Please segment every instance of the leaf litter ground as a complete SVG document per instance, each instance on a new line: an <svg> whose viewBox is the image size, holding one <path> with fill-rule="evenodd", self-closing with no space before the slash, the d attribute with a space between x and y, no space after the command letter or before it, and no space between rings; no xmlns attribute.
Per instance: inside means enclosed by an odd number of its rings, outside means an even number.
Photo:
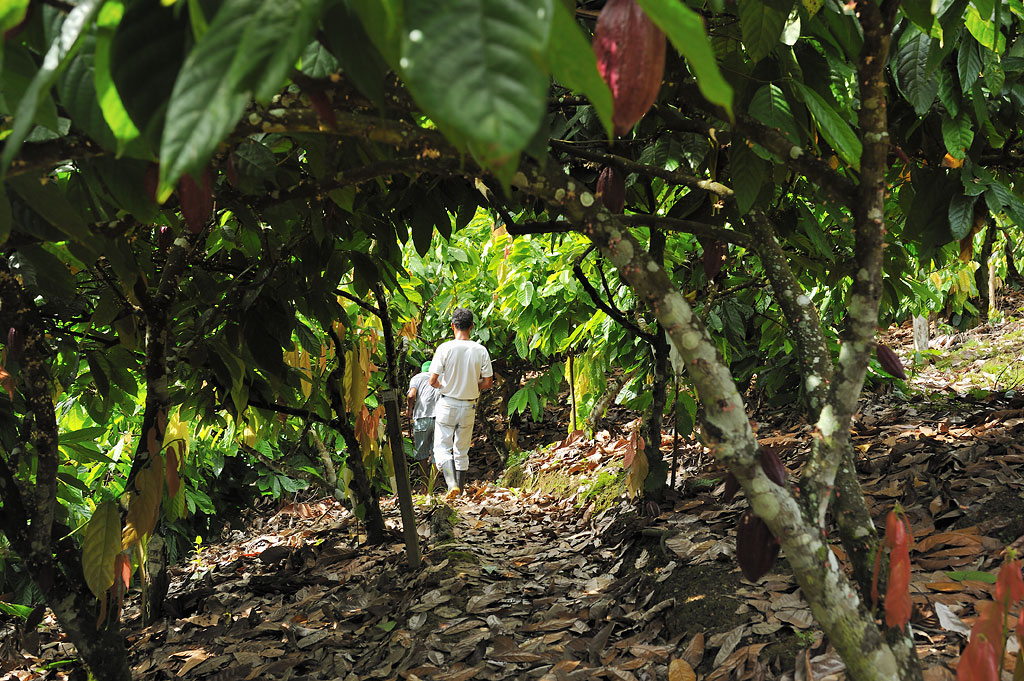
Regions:
<svg viewBox="0 0 1024 681"><path fill-rule="evenodd" d="M604 473L622 492L621 469L629 438L602 434L594 441L577 436L532 452L518 476L528 484L518 490L480 481L449 505L420 503L417 513L426 562L418 572L408 569L400 541L373 548L361 545L357 520L331 499L290 504L173 568L167 618L141 629L135 608L128 608L126 628L136 679L432 679L450 681L477 679L584 679L705 681L780 679L802 681L844 678L843 664L816 627L782 556L774 571L755 584L742 579L734 560L734 528L746 502L720 503L723 472L691 442L681 453L678 488L660 506L622 501L599 511L592 483ZM1024 321L1011 315L1003 324L935 338L941 352L911 373L908 392L867 395L853 431L859 469L870 509L879 524L896 501L904 508L913 528L912 622L927 681L949 680L980 601L990 600L991 581L1006 546L1024 547L1023 446L1024 398L1018 391ZM68 669L43 667L74 655L48 614L40 630L23 636L10 624L0 629L3 679L66 678ZM811 429L784 411L757 416L760 440L779 449L791 474L799 471ZM909 328L890 329L886 342L907 361L912 354ZM546 474L560 479L560 496L535 490ZM400 522L392 499L383 505L392 529Z"/></svg>

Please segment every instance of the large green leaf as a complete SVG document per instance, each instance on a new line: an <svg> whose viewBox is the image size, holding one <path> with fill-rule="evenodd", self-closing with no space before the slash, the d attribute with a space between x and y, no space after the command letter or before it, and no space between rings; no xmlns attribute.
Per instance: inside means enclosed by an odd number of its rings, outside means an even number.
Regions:
<svg viewBox="0 0 1024 681"><path fill-rule="evenodd" d="M94 72L93 59L95 51L95 38L90 34L83 39L81 47L57 80L57 89L62 107L66 110L73 122L74 127L84 132L95 142L106 149L113 151L117 148L117 142L113 133L107 124L98 103L94 83Z"/></svg>
<svg viewBox="0 0 1024 681"><path fill-rule="evenodd" d="M543 66L547 52L554 0L407 0L405 7L405 27L400 64L405 82L418 104L456 143L468 145L481 162L492 167L514 167L516 158L535 133L545 112L549 78Z"/></svg>
<svg viewBox="0 0 1024 681"><path fill-rule="evenodd" d="M798 145L802 145L802 138L798 127L792 113L790 105L781 89L773 84L763 85L756 93L749 104L748 111L753 117L770 127L777 129L792 143Z"/></svg>
<svg viewBox="0 0 1024 681"><path fill-rule="evenodd" d="M124 4L118 0L107 0L97 18L97 27L95 49L93 57L93 76L97 102L105 120L116 140L118 154L122 153L128 143L138 139L141 133L126 110L114 83L111 72L111 53L115 31L124 15ZM145 146L139 143L138 147L142 150Z"/></svg>
<svg viewBox="0 0 1024 681"><path fill-rule="evenodd" d="M982 16L976 7L972 5L967 7L964 17L964 24L973 37L983 46L1001 54L1006 48L1006 37L999 29L995 21L991 18L991 14Z"/></svg>
<svg viewBox="0 0 1024 681"><path fill-rule="evenodd" d="M87 248L91 249L92 236L88 226L80 213L64 196L54 183L26 174L21 174L8 179L7 184L40 216L67 236Z"/></svg>
<svg viewBox="0 0 1024 681"><path fill-rule="evenodd" d="M220 7L207 32L187 57L172 91L160 148L161 174L158 198L163 201L171 192L178 179L186 172L198 175L217 146L238 122L250 98L267 99L279 89L312 35L319 4L318 0L226 0Z"/></svg>
<svg viewBox="0 0 1024 681"><path fill-rule="evenodd" d="M948 212L950 232L954 240L958 240L962 239L969 233L973 219L973 209L978 196L968 196L956 194L952 197L949 205Z"/></svg>
<svg viewBox="0 0 1024 681"><path fill-rule="evenodd" d="M932 39L914 26L911 26L901 40L896 56L896 70L901 91L919 116L926 114L935 99L939 86L939 79L935 72L928 69L929 54L932 48Z"/></svg>
<svg viewBox="0 0 1024 681"><path fill-rule="evenodd" d="M0 90L0 112L13 114L38 71L38 66L27 48L12 42L2 46L3 58L3 86ZM34 122L56 132L58 130L57 109L52 97L44 96L36 109Z"/></svg>
<svg viewBox="0 0 1024 681"><path fill-rule="evenodd" d="M793 0L739 0L739 14L744 46L752 60L757 61L769 54L778 43L784 27L793 5Z"/></svg>
<svg viewBox="0 0 1024 681"><path fill-rule="evenodd" d="M186 41L190 33L188 20L173 8L165 7L147 0L131 0L126 5L123 15L118 23L103 64L98 66L97 78L105 78L109 67L109 75L126 112L151 149L159 149L164 122L164 117L173 87L185 56ZM101 108L110 86L105 83L97 83L97 90L101 99ZM100 25L99 38L101 52L105 48L106 21ZM118 129L124 126L109 122L117 135ZM104 12L97 18L102 21L108 19Z"/></svg>
<svg viewBox="0 0 1024 681"><path fill-rule="evenodd" d="M610 89L598 71L594 52L571 14L561 2L555 2L552 32L558 38L549 41L547 63L556 81L576 92L587 96L593 105L609 137L612 135L612 123L613 103Z"/></svg>
<svg viewBox="0 0 1024 681"><path fill-rule="evenodd" d="M815 91L799 82L795 84L823 136L844 162L858 170L862 149L861 142L847 122Z"/></svg>
<svg viewBox="0 0 1024 681"><path fill-rule="evenodd" d="M331 54L336 57L348 79L365 95L379 105L383 105L385 77L388 71L388 65L379 53L354 12L342 2L331 7L323 19L326 42Z"/></svg>
<svg viewBox="0 0 1024 681"><path fill-rule="evenodd" d="M731 149L730 162L730 171L739 215L745 215L753 205L760 192L766 176L767 166L766 162L757 156L744 140L736 140Z"/></svg>
<svg viewBox="0 0 1024 681"><path fill-rule="evenodd" d="M942 134L945 145L949 154L956 159L964 159L965 151L973 144L974 132L972 124L966 115L960 115L955 118L944 116L942 122Z"/></svg>
<svg viewBox="0 0 1024 681"><path fill-rule="evenodd" d="M41 66L18 105L10 135L6 137L3 151L0 155L0 180L4 176L10 163L17 155L25 139L32 127L36 112L42 100L49 96L49 90L77 50L86 31L91 25L102 4L102 0L81 0L68 14L61 27L60 32L48 49Z"/></svg>
<svg viewBox="0 0 1024 681"><path fill-rule="evenodd" d="M29 4L29 0L6 0L0 4L0 34L1 34L18 25L25 17Z"/></svg>
<svg viewBox="0 0 1024 681"><path fill-rule="evenodd" d="M686 59L696 78L698 86L710 103L721 105L731 115L732 111L733 89L719 71L714 52L708 39L702 18L683 3L675 0L638 0L645 13L664 31L672 44ZM781 0L780 5L792 5L792 0ZM783 22L788 14L787 9L783 16Z"/></svg>

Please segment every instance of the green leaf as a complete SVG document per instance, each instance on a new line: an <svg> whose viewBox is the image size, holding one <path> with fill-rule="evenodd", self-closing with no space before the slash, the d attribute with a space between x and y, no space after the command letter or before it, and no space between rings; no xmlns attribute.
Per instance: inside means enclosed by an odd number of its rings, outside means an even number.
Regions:
<svg viewBox="0 0 1024 681"><path fill-rule="evenodd" d="M901 39L896 56L896 69L899 87L918 115L922 116L929 110L936 96L939 85L937 74L928 69L928 61L932 45L932 39L912 25Z"/></svg>
<svg viewBox="0 0 1024 681"><path fill-rule="evenodd" d="M115 150L118 145L116 138L106 122L98 103L94 83L94 73L93 58L95 50L95 38L90 35L84 38L80 48L57 80L57 90L62 106L78 128L82 130L94 141L106 149Z"/></svg>
<svg viewBox="0 0 1024 681"><path fill-rule="evenodd" d="M766 162L757 156L744 140L736 140L732 146L730 161L730 172L732 179L738 211L740 215L745 215L753 205L760 192L766 176L767 166Z"/></svg>
<svg viewBox="0 0 1024 681"><path fill-rule="evenodd" d="M966 581L964 580L976 581L993 584L997 582L997 576L991 573L982 571L952 571L945 573L949 578L956 581Z"/></svg>
<svg viewBox="0 0 1024 681"><path fill-rule="evenodd" d="M862 151L861 142L849 125L818 93L799 82L794 82L817 125L822 134L839 156L850 166L859 170L859 164Z"/></svg>
<svg viewBox="0 0 1024 681"><path fill-rule="evenodd" d="M932 0L902 0L900 7L906 16L924 32L929 33L934 22L934 13Z"/></svg>
<svg viewBox="0 0 1024 681"><path fill-rule="evenodd" d="M966 8L964 16L964 24L972 36L985 48L1001 54L1006 48L1006 38L992 19L990 14L983 17L975 6L971 5Z"/></svg>
<svg viewBox="0 0 1024 681"><path fill-rule="evenodd" d="M158 149L163 128L166 109L183 60L190 30L187 19L173 8L141 0L135 0L128 3L114 33L106 63L98 67L97 76L106 77L100 69L109 69L110 78L124 108L150 149ZM101 100L101 109L109 86L100 83L96 88ZM106 25L100 27L99 36L102 43ZM99 19L110 19L101 13ZM117 125L111 124L117 135Z"/></svg>
<svg viewBox="0 0 1024 681"><path fill-rule="evenodd" d="M336 57L344 73L360 91L372 101L382 106L384 99L384 88L388 65L378 52L371 39L367 34L354 11L342 3L334 5L327 13L323 20L327 44L331 53Z"/></svg>
<svg viewBox="0 0 1024 681"><path fill-rule="evenodd" d="M643 10L664 32L677 51L685 57L696 78L698 86L705 97L710 102L724 107L731 117L732 113L733 89L721 74L701 17L683 3L675 0L638 0ZM779 5L792 4L792 0L782 0ZM783 15L783 22L788 14L788 8Z"/></svg>
<svg viewBox="0 0 1024 681"><path fill-rule="evenodd" d="M966 151L973 144L974 132L971 121L964 114L954 118L945 115L942 120L942 134L945 145L950 155L957 159L963 159Z"/></svg>
<svg viewBox="0 0 1024 681"><path fill-rule="evenodd" d="M2 66L3 86L0 90L0 111L13 114L36 75L38 67L29 50L12 42L2 46ZM44 126L53 131L58 131L57 110L52 96L44 96L36 110L34 123Z"/></svg>
<svg viewBox="0 0 1024 681"><path fill-rule="evenodd" d="M520 304L525 308L529 307L533 299L535 288L532 281L526 281L523 285L519 287L516 297Z"/></svg>
<svg viewBox="0 0 1024 681"><path fill-rule="evenodd" d="M0 6L0 34L16 26L24 20L29 6L29 0L5 0Z"/></svg>
<svg viewBox="0 0 1024 681"><path fill-rule="evenodd" d="M796 145L802 145L802 137L789 105L782 90L773 84L763 86L756 92L749 105L749 114L771 128L776 128L792 143Z"/></svg>
<svg viewBox="0 0 1024 681"><path fill-rule="evenodd" d="M168 108L160 149L161 175L158 199L165 201L184 172L199 175L214 150L238 122L252 94L259 100L269 99L280 87L312 35L319 4L318 0L226 0L221 5L208 31L188 55L175 83Z"/></svg>
<svg viewBox="0 0 1024 681"><path fill-rule="evenodd" d="M948 212L950 228L950 232L953 238L958 241L964 238L970 231L973 220L974 205L978 196L968 196L957 194L952 197L949 206Z"/></svg>
<svg viewBox="0 0 1024 681"><path fill-rule="evenodd" d="M115 32L123 16L125 6L118 0L108 0L98 14L95 49L93 57L93 76L97 102L105 120L117 142L117 151L119 155L124 152L126 145L139 137L141 133L126 110L114 83L111 72L111 53Z"/></svg>
<svg viewBox="0 0 1024 681"><path fill-rule="evenodd" d="M547 52L554 0L409 0L405 7L405 27L400 64L405 82L414 98L424 111L456 144L466 145L483 164L493 169L515 169L517 156L531 140L545 113L549 79L543 65Z"/></svg>
<svg viewBox="0 0 1024 681"><path fill-rule="evenodd" d="M752 60L757 61L769 54L779 42L781 34L793 5L792 0L739 0L739 16L744 45Z"/></svg>
<svg viewBox="0 0 1024 681"><path fill-rule="evenodd" d="M41 66L18 105L10 135L6 137L2 154L0 154L0 181L6 174L7 168L16 156L31 129L36 112L43 99L49 96L49 90L77 50L86 31L91 25L104 0L82 0L69 12L62 25L59 34L48 49Z"/></svg>
<svg viewBox="0 0 1024 681"><path fill-rule="evenodd" d="M348 0L347 4L358 14L365 30L380 52L393 69L398 70L402 50L401 46L404 21L402 0Z"/></svg>
<svg viewBox="0 0 1024 681"><path fill-rule="evenodd" d="M587 96L593 105L609 137L612 136L613 125L612 120L613 103L610 89L598 71L594 52L571 13L560 1L553 4L554 13L552 32L557 38L548 42L547 63L556 81L575 92Z"/></svg>
<svg viewBox="0 0 1024 681"><path fill-rule="evenodd" d="M8 184L35 212L63 233L91 251L96 252L91 244L92 235L86 223L81 215L64 196L55 183L25 173L8 179Z"/></svg>
<svg viewBox="0 0 1024 681"><path fill-rule="evenodd" d="M18 617L22 619L27 619L34 609L28 606L16 604L11 604L6 602L0 601L0 612L9 616Z"/></svg>

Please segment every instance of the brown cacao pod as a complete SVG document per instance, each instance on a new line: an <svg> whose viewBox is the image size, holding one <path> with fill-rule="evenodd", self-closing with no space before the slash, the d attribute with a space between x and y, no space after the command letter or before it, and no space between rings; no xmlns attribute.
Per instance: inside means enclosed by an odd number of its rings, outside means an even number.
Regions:
<svg viewBox="0 0 1024 681"><path fill-rule="evenodd" d="M709 282L713 281L722 270L728 251L727 244L717 240L711 240L707 242L701 241L703 249L703 257L702 262L706 277Z"/></svg>
<svg viewBox="0 0 1024 681"><path fill-rule="evenodd" d="M599 14L595 30L593 46L600 72L610 89L613 97L613 123L615 135L626 134L650 108L660 89L665 63L666 39L664 34L643 11L635 0L609 0Z"/></svg>
<svg viewBox="0 0 1024 681"><path fill-rule="evenodd" d="M876 343L875 347L876 355L880 364L884 370L892 376L904 380L908 379L899 357L889 348L881 343Z"/></svg>
<svg viewBox="0 0 1024 681"><path fill-rule="evenodd" d="M181 210L189 229L192 234L199 234L206 227L213 209L212 182L212 176L209 169L204 169L200 178L201 185L195 181L192 176L186 174L182 176L178 186L178 192Z"/></svg>
<svg viewBox="0 0 1024 681"><path fill-rule="evenodd" d="M724 503L729 503L740 489L740 486L735 476L730 471L725 480L725 487L723 492L722 501Z"/></svg>
<svg viewBox="0 0 1024 681"><path fill-rule="evenodd" d="M748 509L740 519L737 529L737 535L736 554L738 563L744 576L751 581L757 581L772 568L779 554L779 543L763 521Z"/></svg>
<svg viewBox="0 0 1024 681"><path fill-rule="evenodd" d="M617 169L611 166L607 166L600 173L596 187L596 195L610 212L618 214L623 212L625 200L625 179Z"/></svg>
<svg viewBox="0 0 1024 681"><path fill-rule="evenodd" d="M774 447L760 446L760 460L762 468L769 479L781 486L785 485L788 474L777 453Z"/></svg>

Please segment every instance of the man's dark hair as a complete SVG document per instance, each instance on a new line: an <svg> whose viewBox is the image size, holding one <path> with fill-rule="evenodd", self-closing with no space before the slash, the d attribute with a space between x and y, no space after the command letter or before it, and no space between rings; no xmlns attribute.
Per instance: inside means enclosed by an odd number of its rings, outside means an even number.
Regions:
<svg viewBox="0 0 1024 681"><path fill-rule="evenodd" d="M474 325L474 317L471 310L464 308L456 308L452 314L452 322L456 329L461 330L468 330Z"/></svg>

